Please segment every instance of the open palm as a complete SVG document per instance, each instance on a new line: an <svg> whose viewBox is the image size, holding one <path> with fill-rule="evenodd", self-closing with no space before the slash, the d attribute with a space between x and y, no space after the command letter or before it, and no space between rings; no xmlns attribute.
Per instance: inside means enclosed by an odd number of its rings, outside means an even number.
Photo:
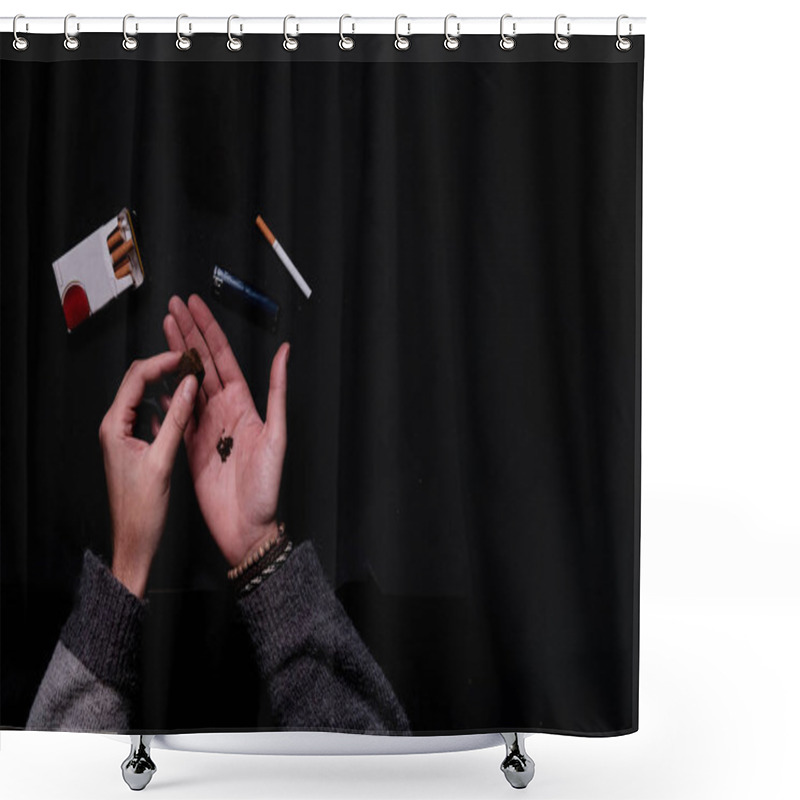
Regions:
<svg viewBox="0 0 800 800"><path fill-rule="evenodd" d="M198 502L207 525L225 558L233 565L240 563L261 545L278 537L277 507L286 443L286 393L289 344L282 344L272 362L265 423L257 411L248 386L226 337L210 310L198 295L191 295L187 305L178 297L172 297L164 324L164 332L171 350L197 349L203 362L206 374L196 400L196 414L187 427L184 438Z"/></svg>

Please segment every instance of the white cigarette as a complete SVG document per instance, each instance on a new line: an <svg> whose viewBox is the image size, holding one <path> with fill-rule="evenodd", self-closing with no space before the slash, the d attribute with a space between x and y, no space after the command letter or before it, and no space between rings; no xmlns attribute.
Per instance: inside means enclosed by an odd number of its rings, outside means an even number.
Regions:
<svg viewBox="0 0 800 800"><path fill-rule="evenodd" d="M256 219L256 223L264 236L271 245L291 276L307 299L310 298L311 292L310 288L272 232L259 214Z"/></svg>

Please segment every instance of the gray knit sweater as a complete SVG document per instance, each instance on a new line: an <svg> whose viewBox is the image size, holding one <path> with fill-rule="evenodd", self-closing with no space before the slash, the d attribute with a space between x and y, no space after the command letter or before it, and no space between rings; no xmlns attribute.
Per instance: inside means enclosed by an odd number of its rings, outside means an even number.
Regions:
<svg viewBox="0 0 800 800"><path fill-rule="evenodd" d="M408 720L390 685L330 587L310 542L304 542L292 550L285 563L257 588L237 600L250 635L277 725L286 730L317 730L381 734L410 734ZM138 678L137 666L145 604L115 579L106 565L88 549L85 554L76 604L66 622L31 709L26 728L41 730L128 732L132 697Z"/></svg>

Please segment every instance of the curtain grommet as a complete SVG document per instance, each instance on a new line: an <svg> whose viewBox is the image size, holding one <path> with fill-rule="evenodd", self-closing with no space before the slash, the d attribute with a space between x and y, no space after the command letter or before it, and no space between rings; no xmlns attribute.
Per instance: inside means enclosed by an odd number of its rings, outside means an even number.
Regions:
<svg viewBox="0 0 800 800"><path fill-rule="evenodd" d="M352 15L345 14L340 17L339 24L339 46L342 51L351 51L355 46L355 42L353 36L345 36L343 32L343 24L345 19L352 19ZM355 23L351 23L351 34L355 32Z"/></svg>
<svg viewBox="0 0 800 800"><path fill-rule="evenodd" d="M284 19L283 29L284 37L283 48L291 53L299 48L299 42L297 38L289 36L288 31L288 24L289 20L294 20L297 18L292 15L287 15ZM295 28L296 26L295 36L299 35L299 24L295 23Z"/></svg>
<svg viewBox="0 0 800 800"><path fill-rule="evenodd" d="M445 17L444 24L444 33L445 37L443 45L447 50L452 51L457 50L460 46L460 22L458 19L456 14L449 14ZM448 28L449 19L456 19L456 35L454 36L449 33Z"/></svg>
<svg viewBox="0 0 800 800"><path fill-rule="evenodd" d="M629 19L628 15L621 15L617 18L616 27L616 32L617 40L615 44L616 48L621 52L626 52L630 50L632 46L632 40L622 36L620 32L620 24L623 19ZM632 24L628 23L628 29L629 36L632 32Z"/></svg>
<svg viewBox="0 0 800 800"><path fill-rule="evenodd" d="M69 51L74 51L78 49L80 45L80 42L77 36L70 35L68 29L70 19L76 18L76 14L67 14L64 19L64 38L63 47ZM80 31L80 27L79 23L76 23L76 33Z"/></svg>
<svg viewBox="0 0 800 800"><path fill-rule="evenodd" d="M228 40L226 44L228 50L232 52L237 52L241 50L243 46L243 42L241 38L233 36L231 32L231 24L234 19L239 19L238 15L232 15L228 17L227 26L227 34ZM240 23L240 34L242 31L242 26Z"/></svg>
<svg viewBox="0 0 800 800"><path fill-rule="evenodd" d="M176 20L176 48L182 51L186 51L190 49L192 45L191 39L181 33L180 26L182 19L188 18L188 14L179 14ZM192 27L190 21L189 26L189 31L191 35Z"/></svg>
<svg viewBox="0 0 800 800"><path fill-rule="evenodd" d="M12 44L15 50L20 52L24 51L28 48L29 44L28 40L25 37L19 36L17 29L17 23L19 19L25 19L25 15L19 14L13 17L12 33L13 31L13 42ZM28 27L26 22L26 32Z"/></svg>
<svg viewBox="0 0 800 800"><path fill-rule="evenodd" d="M137 49L138 45L138 39L134 36L130 36L127 32L127 21L130 19L135 19L134 14L128 14L123 17L122 28L123 39L121 45L125 50L130 51ZM135 25L135 30L138 31L138 22Z"/></svg>
<svg viewBox="0 0 800 800"><path fill-rule="evenodd" d="M411 32L411 27L410 22L407 22L407 31L406 36L401 36L399 32L399 21L402 19L408 19L407 15L401 14L395 18L395 40L394 45L397 50L402 51L408 50L411 44L410 40Z"/></svg>
<svg viewBox="0 0 800 800"><path fill-rule="evenodd" d="M562 36L559 32L559 20L568 18L566 14L560 14L555 17L554 26L554 33L555 37L554 44L555 49L561 52L568 50L570 46L570 39L568 38L571 34L571 23L567 22L567 36Z"/></svg>
<svg viewBox="0 0 800 800"><path fill-rule="evenodd" d="M506 19L513 19L513 15L509 14L503 14L500 20L500 40L499 45L501 49L508 51L514 49L516 45L516 22L512 22L512 35L505 34L504 25Z"/></svg>

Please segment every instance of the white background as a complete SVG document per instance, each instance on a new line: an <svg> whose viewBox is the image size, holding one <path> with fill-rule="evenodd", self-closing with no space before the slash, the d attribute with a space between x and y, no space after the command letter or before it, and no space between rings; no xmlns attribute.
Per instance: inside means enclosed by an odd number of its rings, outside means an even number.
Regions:
<svg viewBox="0 0 800 800"><path fill-rule="evenodd" d="M496 7L487 0L392 5L383 0L349 0L345 5L299 0L280 6L241 0L231 7L205 0L178 5L173 2L92 0L67 5L61 0L29 0L18 8L4 8L3 14L113 16L240 15L244 16L439 15L612 16L622 13L648 17L645 70L642 535L640 732L612 740L533 735L527 742L538 772L526 795L549 800L573 798L797 798L800 792L796 761L800 740L797 642L800 629L798 490L800 486L800 313L798 122L798 4L752 4L626 1L624 6L583 2ZM499 768L501 748L467 753L417 756L297 757L231 756L153 751L159 770L146 792L152 798L484 798L512 796ZM130 798L118 771L128 746L101 736L3 731L0 746L0 795L4 798Z"/></svg>

